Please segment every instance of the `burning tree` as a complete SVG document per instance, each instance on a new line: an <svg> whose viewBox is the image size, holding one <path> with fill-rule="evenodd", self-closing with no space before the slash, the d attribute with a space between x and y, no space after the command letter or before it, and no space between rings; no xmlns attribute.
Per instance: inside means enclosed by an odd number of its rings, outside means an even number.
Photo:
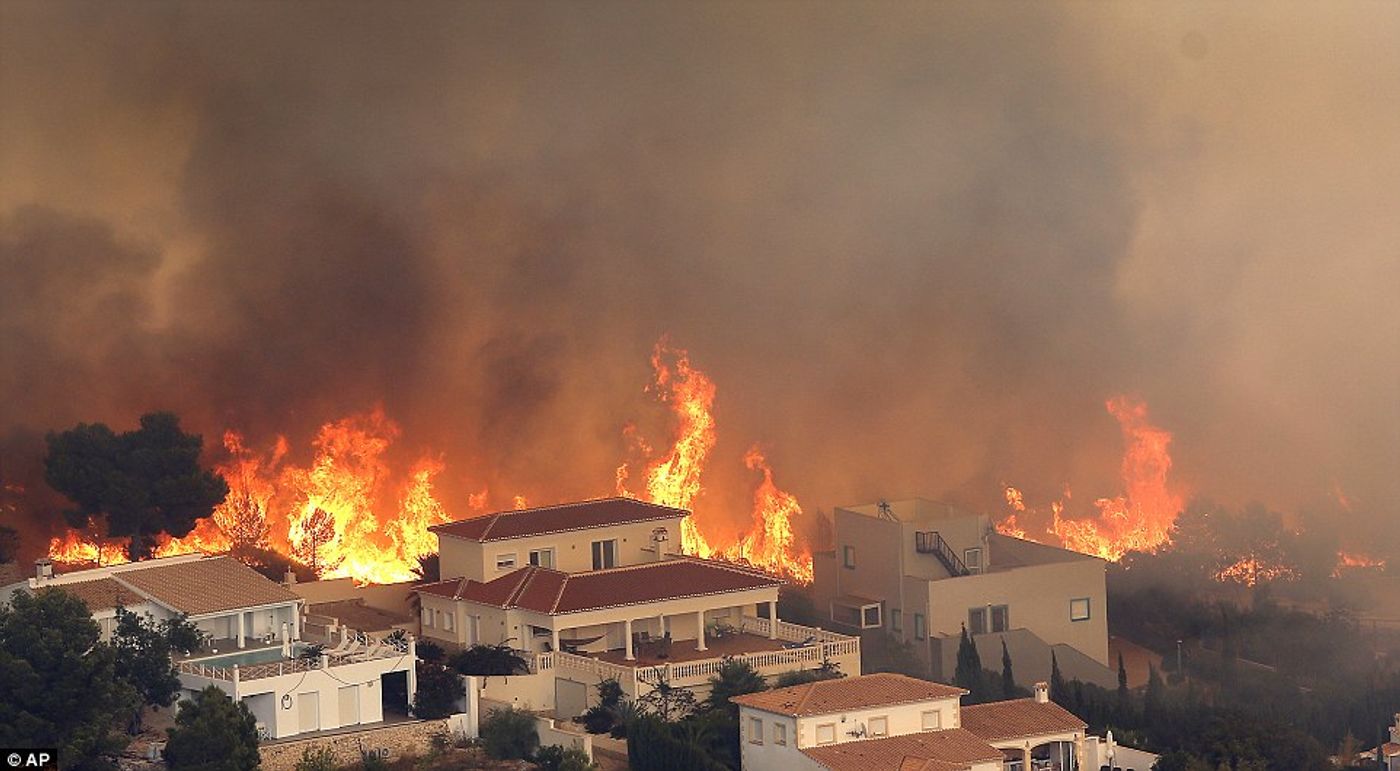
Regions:
<svg viewBox="0 0 1400 771"><path fill-rule="evenodd" d="M330 564L322 560L322 551L333 542L336 536L334 516L318 506L312 512L300 525L300 532L293 539L293 553L298 560L309 566L317 576L334 569L339 565L339 559Z"/></svg>
<svg viewBox="0 0 1400 771"><path fill-rule="evenodd" d="M139 430L117 434L103 424L81 424L67 431L47 435L48 452L45 458L45 480L77 506L64 514L71 527L80 528L104 519L110 536L131 538L126 548L130 559L149 558L162 532L178 538L191 532L199 519L208 517L229 492L223 478L200 467L201 436L181 432L178 417L165 411L141 416Z"/></svg>

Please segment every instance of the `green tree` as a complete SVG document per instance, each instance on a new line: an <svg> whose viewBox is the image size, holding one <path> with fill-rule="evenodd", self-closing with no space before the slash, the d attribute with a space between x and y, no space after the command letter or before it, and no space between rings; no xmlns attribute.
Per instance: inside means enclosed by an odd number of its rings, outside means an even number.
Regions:
<svg viewBox="0 0 1400 771"><path fill-rule="evenodd" d="M721 664L715 676L708 679L711 690L707 700L707 706L711 709L722 710L732 713L737 719L737 706L730 702L732 697L764 690L767 686L764 678L746 661L727 657Z"/></svg>
<svg viewBox="0 0 1400 771"><path fill-rule="evenodd" d="M499 760L528 759L532 757L540 744L534 715L526 711L509 708L490 710L480 724L479 733L486 753L491 757Z"/></svg>
<svg viewBox="0 0 1400 771"><path fill-rule="evenodd" d="M1131 700L1124 658L1120 650L1118 658L1118 681L1116 707L1121 720L1126 720L1131 710Z"/></svg>
<svg viewBox="0 0 1400 771"><path fill-rule="evenodd" d="M964 625L960 637L955 674L955 684L969 692L974 700L981 700L983 693L983 680L980 656Z"/></svg>
<svg viewBox="0 0 1400 771"><path fill-rule="evenodd" d="M419 660L417 667L417 688L412 709L414 715L422 719L435 719L448 716L456 710L456 703L467 693L460 677L454 672L445 668L440 664Z"/></svg>
<svg viewBox="0 0 1400 771"><path fill-rule="evenodd" d="M1059 667L1057 657L1052 650L1052 668L1051 677L1049 685L1049 696L1052 701L1063 706L1068 702L1069 698L1068 687Z"/></svg>
<svg viewBox="0 0 1400 771"><path fill-rule="evenodd" d="M644 669L638 673L638 680L651 687L648 692L636 700L638 708L667 722L679 720L693 713L697 705L694 693L686 688L674 686L657 666L648 673Z"/></svg>
<svg viewBox="0 0 1400 771"><path fill-rule="evenodd" d="M1149 676L1144 696L1143 711L1143 724L1150 728L1157 724L1162 717L1165 686L1159 673L1154 665L1149 664Z"/></svg>
<svg viewBox="0 0 1400 771"><path fill-rule="evenodd" d="M648 715L637 720L628 736L628 766L633 771L727 771L727 766L711 757L702 746L676 738L674 727L655 715Z"/></svg>
<svg viewBox="0 0 1400 771"><path fill-rule="evenodd" d="M454 654L448 660L448 666L460 674L479 676L508 676L527 673L529 669L529 663L505 642L497 645L476 644Z"/></svg>
<svg viewBox="0 0 1400 771"><path fill-rule="evenodd" d="M116 611L117 624L111 643L116 652L116 674L139 694L143 703L135 706L130 723L130 730L134 733L140 729L143 704L158 708L167 707L174 703L181 688L181 684L171 658L171 645L165 629L157 625L149 615L139 615L119 607Z"/></svg>
<svg viewBox="0 0 1400 771"><path fill-rule="evenodd" d="M159 412L141 416L139 430L116 434L104 424L80 424L71 430L47 435L48 452L45 458L45 478L49 485L75 503L77 508L64 512L70 526L83 527L104 516L109 535L129 537L128 556L134 560L149 557L161 532L177 537L187 535L200 518L208 517L229 492L223 478L200 467L201 436L180 431L179 420L173 413Z"/></svg>
<svg viewBox="0 0 1400 771"><path fill-rule="evenodd" d="M219 688L210 685L192 699L181 702L174 727L168 730L168 740L164 753L167 764L174 771L185 769L201 771L250 771L257 768L260 762L255 718L242 702L235 702Z"/></svg>
<svg viewBox="0 0 1400 771"><path fill-rule="evenodd" d="M1001 677L1003 698L1012 698L1017 689L1015 681L1011 657L1004 636L1002 639L1002 668Z"/></svg>
<svg viewBox="0 0 1400 771"><path fill-rule="evenodd" d="M86 606L71 594L46 588L32 594L17 592L7 605L0 605L0 747L57 747L60 768L81 768L124 746L126 739L111 730L118 720L128 715L139 698L130 686L116 676L116 651L99 641L100 631Z"/></svg>

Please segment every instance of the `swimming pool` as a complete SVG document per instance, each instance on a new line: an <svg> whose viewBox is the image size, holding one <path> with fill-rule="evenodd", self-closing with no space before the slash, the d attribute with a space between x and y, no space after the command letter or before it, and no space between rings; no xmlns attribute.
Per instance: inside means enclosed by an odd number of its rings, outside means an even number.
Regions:
<svg viewBox="0 0 1400 771"><path fill-rule="evenodd" d="M219 667L246 666L254 664L275 662L283 660L280 646L227 654L221 654L190 660L195 663ZM306 646L301 643L294 643L292 649L292 658L296 658Z"/></svg>

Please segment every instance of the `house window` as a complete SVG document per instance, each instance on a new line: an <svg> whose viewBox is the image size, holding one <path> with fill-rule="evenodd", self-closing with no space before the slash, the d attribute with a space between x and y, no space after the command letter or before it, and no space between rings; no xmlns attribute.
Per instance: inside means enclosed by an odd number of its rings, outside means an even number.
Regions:
<svg viewBox="0 0 1400 771"><path fill-rule="evenodd" d="M818 724L816 734L816 741L817 745L827 745L835 743L835 723Z"/></svg>
<svg viewBox="0 0 1400 771"><path fill-rule="evenodd" d="M862 608L862 628L877 628L882 626L881 613L881 606L877 605L867 606Z"/></svg>
<svg viewBox="0 0 1400 771"><path fill-rule="evenodd" d="M616 567L617 561L617 540L596 541L592 542L592 564L594 570Z"/></svg>
<svg viewBox="0 0 1400 771"><path fill-rule="evenodd" d="M516 564L516 553L504 553L497 555L496 562L496 570L509 570L515 568Z"/></svg>
<svg viewBox="0 0 1400 771"><path fill-rule="evenodd" d="M1089 620L1091 616L1091 607L1090 598L1075 598L1070 600L1070 621L1080 621Z"/></svg>
<svg viewBox="0 0 1400 771"><path fill-rule="evenodd" d="M963 561L968 570L973 573L982 573L982 549L979 547L969 548L964 550Z"/></svg>
<svg viewBox="0 0 1400 771"><path fill-rule="evenodd" d="M888 735L888 719L884 716L870 718L868 722L868 733L870 737L883 737Z"/></svg>
<svg viewBox="0 0 1400 771"><path fill-rule="evenodd" d="M902 609L891 609L890 614L890 621L891 631L898 632L902 631Z"/></svg>
<svg viewBox="0 0 1400 771"><path fill-rule="evenodd" d="M927 710L922 712L921 717L921 722L922 730L927 731L941 730L941 710Z"/></svg>
<svg viewBox="0 0 1400 771"><path fill-rule="evenodd" d="M443 619L443 629L447 631L452 631L454 628L454 620L455 612L449 612L444 614Z"/></svg>
<svg viewBox="0 0 1400 771"><path fill-rule="evenodd" d="M986 608L974 608L969 610L969 616L968 627L969 633L973 635L984 634L987 632L987 615Z"/></svg>
<svg viewBox="0 0 1400 771"><path fill-rule="evenodd" d="M991 606L991 631L995 633L1008 631L1009 627L1009 608L1005 605Z"/></svg>
<svg viewBox="0 0 1400 771"><path fill-rule="evenodd" d="M855 550L853 546L849 545L845 545L843 548L843 566L847 569L853 569L856 567L855 558Z"/></svg>
<svg viewBox="0 0 1400 771"><path fill-rule="evenodd" d="M423 625L430 628L433 627L433 610L425 607L422 610Z"/></svg>
<svg viewBox="0 0 1400 771"><path fill-rule="evenodd" d="M919 613L914 613L914 635L917 640L922 640L926 638L927 634L926 623L924 615Z"/></svg>
<svg viewBox="0 0 1400 771"><path fill-rule="evenodd" d="M554 549L548 549L531 550L528 556L529 564L545 568L553 569L555 565Z"/></svg>
<svg viewBox="0 0 1400 771"><path fill-rule="evenodd" d="M763 745L763 721L759 718L750 718L750 743L758 745Z"/></svg>
<svg viewBox="0 0 1400 771"><path fill-rule="evenodd" d="M776 722L773 725L773 743L776 745L787 745L786 730L786 723Z"/></svg>

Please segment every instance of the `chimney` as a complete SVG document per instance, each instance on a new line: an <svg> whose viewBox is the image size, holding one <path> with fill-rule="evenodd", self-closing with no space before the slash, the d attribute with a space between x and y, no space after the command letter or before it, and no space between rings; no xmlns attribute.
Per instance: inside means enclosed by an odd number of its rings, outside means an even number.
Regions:
<svg viewBox="0 0 1400 771"><path fill-rule="evenodd" d="M656 550L656 561L660 562L665 559L664 549L664 545L669 539L669 535L666 527L657 527L652 532L652 538L653 544Z"/></svg>
<svg viewBox="0 0 1400 771"><path fill-rule="evenodd" d="M39 582L45 582L53 577L53 563L48 557L42 557L35 561L36 579Z"/></svg>
<svg viewBox="0 0 1400 771"><path fill-rule="evenodd" d="M1048 703L1049 699L1048 694L1048 684L1043 681L1034 683L1034 697L1036 703Z"/></svg>
<svg viewBox="0 0 1400 771"><path fill-rule="evenodd" d="M289 567L284 575L283 584L289 587L297 583L297 578L292 568Z"/></svg>

